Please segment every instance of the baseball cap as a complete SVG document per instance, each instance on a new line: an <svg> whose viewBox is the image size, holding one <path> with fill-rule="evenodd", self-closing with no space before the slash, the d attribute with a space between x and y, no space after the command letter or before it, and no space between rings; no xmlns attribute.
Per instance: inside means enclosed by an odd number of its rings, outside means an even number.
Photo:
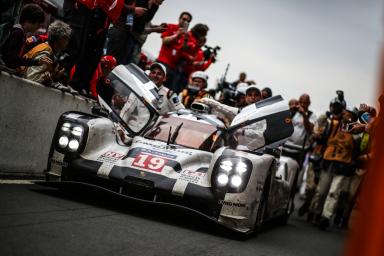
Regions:
<svg viewBox="0 0 384 256"><path fill-rule="evenodd" d="M237 89L236 90L240 93L245 95L246 93L246 91L249 85L246 83L240 83L237 85Z"/></svg>
<svg viewBox="0 0 384 256"><path fill-rule="evenodd" d="M152 69L157 67L161 69L164 73L165 77L167 74L166 67L162 64L157 62L153 62L155 63L152 63L149 69L152 70Z"/></svg>

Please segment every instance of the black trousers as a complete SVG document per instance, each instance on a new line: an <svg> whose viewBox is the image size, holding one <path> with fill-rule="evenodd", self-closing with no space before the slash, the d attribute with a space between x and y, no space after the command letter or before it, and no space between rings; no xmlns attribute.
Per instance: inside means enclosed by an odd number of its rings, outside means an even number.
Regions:
<svg viewBox="0 0 384 256"><path fill-rule="evenodd" d="M106 30L107 16L102 10L98 8L91 10L80 4L79 4L77 9L66 9L69 18L67 22L72 26L72 33L70 41L66 50L70 57L65 67L68 75L75 64L76 66L75 72L70 82L70 86L76 90L87 93L89 92L89 85L103 53L103 49L106 38L107 28Z"/></svg>

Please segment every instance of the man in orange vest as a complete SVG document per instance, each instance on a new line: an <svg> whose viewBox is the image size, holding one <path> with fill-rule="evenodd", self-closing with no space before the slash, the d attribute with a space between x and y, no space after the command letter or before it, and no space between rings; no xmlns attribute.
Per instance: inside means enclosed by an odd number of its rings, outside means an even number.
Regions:
<svg viewBox="0 0 384 256"><path fill-rule="evenodd" d="M345 190L350 178L354 174L356 166L355 161L358 155L358 150L356 138L348 130L348 125L357 121L357 114L351 109L344 109L340 114L336 112L336 117L331 120L330 126L326 128L325 135L327 143L323 156L323 167L320 175L320 179L310 206L308 216L308 220L312 219L316 214L315 224L318 224L321 229L326 229L329 225L330 220L333 215L334 214L341 191Z"/></svg>

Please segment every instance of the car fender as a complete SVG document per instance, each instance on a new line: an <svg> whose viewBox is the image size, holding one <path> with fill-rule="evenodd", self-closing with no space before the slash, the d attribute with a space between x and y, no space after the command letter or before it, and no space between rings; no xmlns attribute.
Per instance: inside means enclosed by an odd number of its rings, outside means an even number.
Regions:
<svg viewBox="0 0 384 256"><path fill-rule="evenodd" d="M275 170L272 166L275 160L273 156L266 154L257 154L253 153L228 149L219 150L220 155L243 157L250 160L252 164L251 174L245 190L240 193L226 193L223 200L218 202L221 207L219 218L219 222L236 230L243 232L252 232L254 227L258 208L266 180L269 174ZM216 159L220 156L215 155Z"/></svg>

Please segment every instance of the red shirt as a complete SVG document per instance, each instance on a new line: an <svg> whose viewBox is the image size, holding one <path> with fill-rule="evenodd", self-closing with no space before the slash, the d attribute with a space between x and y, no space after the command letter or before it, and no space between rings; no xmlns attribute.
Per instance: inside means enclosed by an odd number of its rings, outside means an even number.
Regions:
<svg viewBox="0 0 384 256"><path fill-rule="evenodd" d="M212 63L212 58L211 58L208 60L204 60L204 52L201 48L197 50L199 51L198 52L193 62L198 64L185 65L184 71L188 78L193 72L198 71L205 71Z"/></svg>
<svg viewBox="0 0 384 256"><path fill-rule="evenodd" d="M168 65L170 68L175 69L178 61L177 47L178 43L178 39L169 44L162 44L157 60ZM167 24L167 30L162 33L161 36L162 38L171 36L176 34L180 27L178 24Z"/></svg>
<svg viewBox="0 0 384 256"><path fill-rule="evenodd" d="M84 5L89 9L93 9L96 7L100 7L107 15L109 19L113 22L117 21L117 20L120 16L124 8L124 0L78 0L76 1Z"/></svg>

